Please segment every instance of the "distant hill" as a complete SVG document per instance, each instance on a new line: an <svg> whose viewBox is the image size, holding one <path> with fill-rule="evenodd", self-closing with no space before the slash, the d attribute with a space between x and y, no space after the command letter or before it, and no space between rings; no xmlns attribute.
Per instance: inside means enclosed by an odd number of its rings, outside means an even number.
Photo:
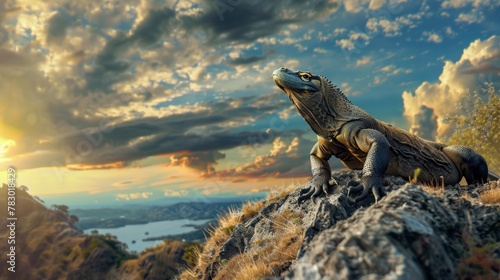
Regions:
<svg viewBox="0 0 500 280"><path fill-rule="evenodd" d="M206 203L202 202L183 202L165 206L157 206L137 208L113 208L91 209L76 209L69 212L79 217L79 221L75 225L82 230L93 228L114 228L132 224L142 224L159 221L185 219L195 220L206 219L214 219L225 213L232 208L240 208L243 202L241 201L215 202Z"/></svg>
<svg viewBox="0 0 500 280"><path fill-rule="evenodd" d="M40 199L31 196L25 187L15 189L15 213L16 221L7 220L9 212L7 212L8 188L4 184L0 190L0 225L2 229L0 233L0 260L2 264L0 272L0 279L174 279L181 269L190 265L193 259L192 254L200 245L193 243L177 241L166 241L162 244L142 252L139 256L130 254L126 249L124 244L111 235L86 235L74 225L78 217L69 214L67 205L54 205L51 210L45 206ZM10 246L15 246L15 272L8 271L9 265L5 265L10 257L3 252L10 252ZM8 244L10 230L3 230L11 223L15 223L15 244Z"/></svg>

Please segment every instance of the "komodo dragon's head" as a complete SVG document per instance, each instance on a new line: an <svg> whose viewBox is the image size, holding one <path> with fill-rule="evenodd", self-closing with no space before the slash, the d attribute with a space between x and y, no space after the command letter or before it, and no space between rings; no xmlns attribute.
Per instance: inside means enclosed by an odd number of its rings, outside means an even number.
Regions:
<svg viewBox="0 0 500 280"><path fill-rule="evenodd" d="M316 75L303 71L293 71L283 67L273 71L273 79L277 86L285 91L302 116L317 135L327 138L334 136L343 124L351 120L357 119L367 113L350 103L342 92L337 88L324 76Z"/></svg>

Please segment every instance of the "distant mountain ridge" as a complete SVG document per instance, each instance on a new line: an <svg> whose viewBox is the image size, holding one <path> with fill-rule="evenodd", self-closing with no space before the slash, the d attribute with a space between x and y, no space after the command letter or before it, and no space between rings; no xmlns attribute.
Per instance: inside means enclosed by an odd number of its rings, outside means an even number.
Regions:
<svg viewBox="0 0 500 280"><path fill-rule="evenodd" d="M243 202L240 199L239 201L219 202L207 203L201 202L182 202L171 205L163 206L156 206L130 209L124 208L84 209L86 210L78 209L69 211L79 217L79 221L75 225L82 230L93 228L114 228L134 224L145 224L151 222L170 220L187 219L193 220L208 219L214 219L228 211L231 208L240 208Z"/></svg>

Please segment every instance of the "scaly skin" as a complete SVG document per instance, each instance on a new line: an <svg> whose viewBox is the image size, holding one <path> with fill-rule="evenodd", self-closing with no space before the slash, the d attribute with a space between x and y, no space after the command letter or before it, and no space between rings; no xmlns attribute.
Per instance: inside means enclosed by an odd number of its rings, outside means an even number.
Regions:
<svg viewBox="0 0 500 280"><path fill-rule="evenodd" d="M424 183L458 184L464 176L468 184L487 181L489 177L498 180L498 176L488 172L488 167L483 157L466 146L450 146L425 140L391 125L375 119L363 110L353 105L340 90L324 77L301 71L293 71L283 67L273 72L273 79L277 86L286 92L292 102L317 136L318 141L310 152L312 179L308 187L301 194L300 202L306 199L318 197L321 193L327 193L332 184L331 171L328 161L332 156L337 157L348 169L362 169L361 185L350 186L349 193L361 193L354 199L358 202L364 200L372 192L376 202L385 194L382 185L384 174L397 175L407 179L412 176L417 168L422 169L417 181Z"/></svg>

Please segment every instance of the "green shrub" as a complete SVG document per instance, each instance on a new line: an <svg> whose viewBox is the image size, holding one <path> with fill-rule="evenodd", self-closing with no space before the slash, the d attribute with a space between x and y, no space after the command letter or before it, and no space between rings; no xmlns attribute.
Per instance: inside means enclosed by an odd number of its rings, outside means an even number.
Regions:
<svg viewBox="0 0 500 280"><path fill-rule="evenodd" d="M486 88L482 90L488 94L487 102L478 96L477 91L472 95L468 95L467 103L468 107L463 108L463 114L448 116L444 121L455 126L455 132L447 139L447 144L452 145L462 145L470 147L483 156L486 160L490 170L500 173L500 140L500 98L495 89L491 84L486 84Z"/></svg>

